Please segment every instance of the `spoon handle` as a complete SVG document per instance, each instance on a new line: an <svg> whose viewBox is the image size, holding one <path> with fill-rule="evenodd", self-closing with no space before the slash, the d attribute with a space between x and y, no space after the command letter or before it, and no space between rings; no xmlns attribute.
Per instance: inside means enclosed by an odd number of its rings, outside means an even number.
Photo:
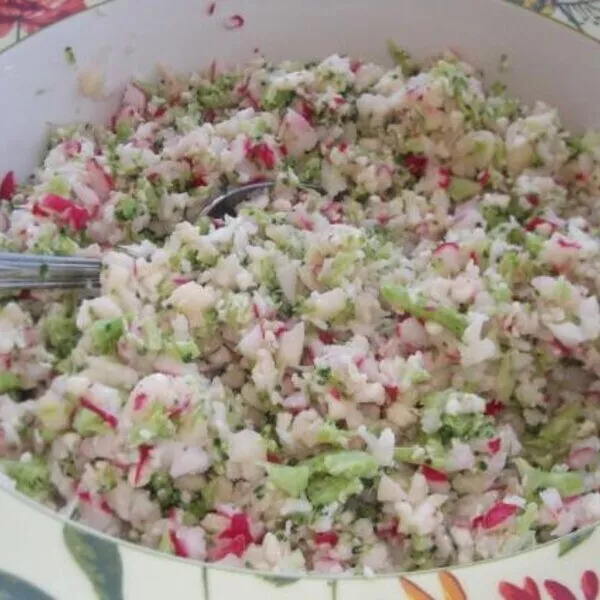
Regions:
<svg viewBox="0 0 600 600"><path fill-rule="evenodd" d="M101 261L82 257L66 257L0 252L0 290L34 289L97 288L100 282ZM203 216L222 217L227 214L234 214L237 206L253 194L274 187L276 181L262 181L243 185L229 190L209 202L202 211ZM321 187L311 184L303 184L302 187L322 192Z"/></svg>
<svg viewBox="0 0 600 600"><path fill-rule="evenodd" d="M0 252L0 290L54 288L83 288L99 286L101 265L99 260L80 257L69 257L38 255L32 255L4 252Z"/></svg>

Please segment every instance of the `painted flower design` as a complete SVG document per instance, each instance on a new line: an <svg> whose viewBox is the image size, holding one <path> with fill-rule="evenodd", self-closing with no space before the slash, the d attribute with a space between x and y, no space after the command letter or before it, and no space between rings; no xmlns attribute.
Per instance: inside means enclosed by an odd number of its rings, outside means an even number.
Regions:
<svg viewBox="0 0 600 600"><path fill-rule="evenodd" d="M600 584L597 574L591 570L587 570L582 575L580 579L580 585L581 595L573 591L563 584L557 581L550 579L544 580L543 586L539 586L532 578L526 577L521 587L520 586L503 580L498 586L498 590L503 600L542 600L542 598L548 598L552 600L585 600L598 600Z"/></svg>
<svg viewBox="0 0 600 600"><path fill-rule="evenodd" d="M442 589L443 594L442 598L445 600L468 600L468 599L458 579L451 573L447 571L443 571L438 574L439 581ZM408 600L437 600L404 576L400 581L402 588L407 596Z"/></svg>
<svg viewBox="0 0 600 600"><path fill-rule="evenodd" d="M543 14L551 15L555 9L556 0L510 0L513 2L535 11L539 12Z"/></svg>
<svg viewBox="0 0 600 600"><path fill-rule="evenodd" d="M21 27L23 31L29 34L82 10L86 8L84 0L0 0L0 38L6 35L15 27Z"/></svg>

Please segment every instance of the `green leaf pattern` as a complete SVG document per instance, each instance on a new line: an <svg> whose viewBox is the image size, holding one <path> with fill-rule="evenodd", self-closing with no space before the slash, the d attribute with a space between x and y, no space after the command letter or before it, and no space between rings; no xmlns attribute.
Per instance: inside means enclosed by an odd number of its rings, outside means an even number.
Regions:
<svg viewBox="0 0 600 600"><path fill-rule="evenodd" d="M580 532L563 539L559 543L559 558L565 555L584 542L590 538L594 532L595 528L590 528L590 529Z"/></svg>
<svg viewBox="0 0 600 600"><path fill-rule="evenodd" d="M30 583L14 575L0 571L0 600L54 600L53 598L37 587Z"/></svg>
<svg viewBox="0 0 600 600"><path fill-rule="evenodd" d="M285 587L294 584L299 581L299 578L292 578L283 576L273 575L262 575L261 578L262 579L277 587Z"/></svg>
<svg viewBox="0 0 600 600"><path fill-rule="evenodd" d="M121 557L116 542L107 540L80 530L72 525L66 524L63 530L63 534L66 545L71 555L90 581L94 590L97 600L123 600L122 582L123 574Z"/></svg>

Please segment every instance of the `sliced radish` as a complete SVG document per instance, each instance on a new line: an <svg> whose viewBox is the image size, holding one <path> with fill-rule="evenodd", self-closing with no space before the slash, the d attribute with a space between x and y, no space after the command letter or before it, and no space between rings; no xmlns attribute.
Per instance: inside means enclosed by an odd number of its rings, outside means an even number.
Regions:
<svg viewBox="0 0 600 600"><path fill-rule="evenodd" d="M384 388L387 400L391 404L397 402L399 393L399 387L396 385L384 385Z"/></svg>
<svg viewBox="0 0 600 600"><path fill-rule="evenodd" d="M215 562L221 560L227 556L232 554L240 558L244 553L247 547L244 537L240 535L234 538L217 540L216 544L208 551L207 558L210 562Z"/></svg>
<svg viewBox="0 0 600 600"><path fill-rule="evenodd" d="M4 177L0 185L0 199L7 200L11 200L15 193L16 189L16 180L15 175L13 171L8 171Z"/></svg>
<svg viewBox="0 0 600 600"><path fill-rule="evenodd" d="M133 485L138 487L147 483L144 476L145 468L151 457L152 447L148 445L141 445L138 449L138 460L133 469L132 473ZM149 474L147 478L149 482Z"/></svg>
<svg viewBox="0 0 600 600"><path fill-rule="evenodd" d="M429 483L441 483L449 481L448 476L443 472L427 465L422 465L420 470L422 474Z"/></svg>
<svg viewBox="0 0 600 600"><path fill-rule="evenodd" d="M378 538L382 540L390 540L397 539L400 535L398 532L399 521L395 518L390 521L376 524L375 528L375 532Z"/></svg>
<svg viewBox="0 0 600 600"><path fill-rule="evenodd" d="M147 104L147 99L145 93L138 87L130 83L127 87L124 94L122 104L131 106L136 109L138 113L142 114L145 112Z"/></svg>
<svg viewBox="0 0 600 600"><path fill-rule="evenodd" d="M88 183L90 186L96 193L102 202L106 201L114 187L114 180L95 159L91 158L86 163L86 167Z"/></svg>
<svg viewBox="0 0 600 600"><path fill-rule="evenodd" d="M578 250L582 248L581 244L575 241L570 240L560 237L557 241L559 247L567 249L574 249Z"/></svg>
<svg viewBox="0 0 600 600"><path fill-rule="evenodd" d="M438 171L437 186L443 189L447 189L450 187L451 179L451 172L446 168L439 168Z"/></svg>
<svg viewBox="0 0 600 600"><path fill-rule="evenodd" d="M82 144L77 140L66 140L63 144L63 148L65 153L67 157L73 157L78 156L82 149Z"/></svg>
<svg viewBox="0 0 600 600"><path fill-rule="evenodd" d="M485 415L494 417L501 413L505 409L505 405L501 402L495 399L493 399L486 404L485 411Z"/></svg>
<svg viewBox="0 0 600 600"><path fill-rule="evenodd" d="M477 181L479 182L482 187L486 186L490 179L491 175L491 173L489 169L487 169L483 171L477 176Z"/></svg>
<svg viewBox="0 0 600 600"><path fill-rule="evenodd" d="M335 531L331 530L330 531L318 532L314 534L314 540L317 545L321 545L336 546L339 540L338 534Z"/></svg>
<svg viewBox="0 0 600 600"><path fill-rule="evenodd" d="M445 267L454 272L461 270L462 262L460 254L460 250L458 244L453 242L446 242L441 244L434 250L433 255L437 259L441 260Z"/></svg>
<svg viewBox="0 0 600 600"><path fill-rule="evenodd" d="M414 177L418 179L423 177L427 168L428 162L427 157L421 154L417 154L409 153L403 157L403 161L410 174Z"/></svg>
<svg viewBox="0 0 600 600"><path fill-rule="evenodd" d="M118 424L118 420L116 416L110 413L95 403L90 399L86 397L81 397L80 402L81 406L94 413L98 416L112 428L116 428Z"/></svg>
<svg viewBox="0 0 600 600"><path fill-rule="evenodd" d="M174 530L170 529L169 532L169 538L174 552L177 556L189 558L189 554L185 544L183 542L177 535Z"/></svg>
<svg viewBox="0 0 600 600"><path fill-rule="evenodd" d="M594 462L598 456L598 453L595 449L587 447L583 447L571 451L567 459L567 463L571 469L582 469Z"/></svg>
<svg viewBox="0 0 600 600"><path fill-rule="evenodd" d="M255 144L248 144L246 151L246 156L265 168L271 170L276 166L277 161L277 157L274 151L264 142L260 142Z"/></svg>
<svg viewBox="0 0 600 600"><path fill-rule="evenodd" d="M284 367L296 367L300 364L302 356L304 342L305 330L304 323L300 322L293 327L290 331L285 331L281 336L279 341L280 345L278 350L277 359L279 366Z"/></svg>
<svg viewBox="0 0 600 600"><path fill-rule="evenodd" d="M238 14L234 14L227 19L224 24L225 28L229 30L233 30L241 28L245 24L245 20L242 16Z"/></svg>
<svg viewBox="0 0 600 600"><path fill-rule="evenodd" d="M500 525L512 517L519 511L519 507L515 505L502 502L498 502L487 511L487 512L473 520L473 527L481 527L486 530L492 529Z"/></svg>
<svg viewBox="0 0 600 600"><path fill-rule="evenodd" d="M291 156L298 156L313 149L316 145L318 141L318 137L317 133L308 120L302 115L290 108L289 107L282 121L281 128L279 134L285 144L288 151Z"/></svg>
<svg viewBox="0 0 600 600"><path fill-rule="evenodd" d="M138 393L134 398L134 411L139 411L143 409L147 404L148 402L148 398L147 394L143 393Z"/></svg>
<svg viewBox="0 0 600 600"><path fill-rule="evenodd" d="M487 442L487 447L489 452L493 455L497 454L500 450L501 446L501 440L500 438L496 438Z"/></svg>
<svg viewBox="0 0 600 600"><path fill-rule="evenodd" d="M558 228L558 225L546 219L539 217L535 217L526 223L525 228L528 231L539 231L545 234L550 235Z"/></svg>

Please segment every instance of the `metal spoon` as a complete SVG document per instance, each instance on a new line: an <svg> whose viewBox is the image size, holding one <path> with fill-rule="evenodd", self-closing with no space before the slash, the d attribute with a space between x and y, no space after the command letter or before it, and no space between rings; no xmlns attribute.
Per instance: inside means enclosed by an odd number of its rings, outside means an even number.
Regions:
<svg viewBox="0 0 600 600"><path fill-rule="evenodd" d="M97 288L100 284L100 275L102 264L100 260L80 257L24 254L18 253L0 252L0 290ZM263 181L244 185L231 189L209 201L201 212L202 216L220 218L227 214L232 214L237 206L253 194L274 187L276 181ZM303 187L321 191L317 186L305 185Z"/></svg>

